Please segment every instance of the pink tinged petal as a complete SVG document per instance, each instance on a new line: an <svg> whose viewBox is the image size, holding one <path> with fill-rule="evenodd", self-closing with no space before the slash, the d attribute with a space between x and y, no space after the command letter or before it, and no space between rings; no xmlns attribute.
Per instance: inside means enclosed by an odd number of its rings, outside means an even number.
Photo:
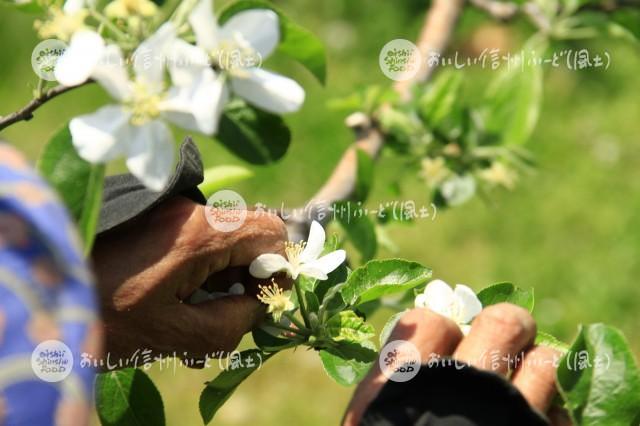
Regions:
<svg viewBox="0 0 640 426"><path fill-rule="evenodd" d="M343 250L336 250L336 251L329 253L314 261L304 264L307 266L321 270L325 275L333 271L341 265L345 261L346 257L346 252Z"/></svg>
<svg viewBox="0 0 640 426"><path fill-rule="evenodd" d="M240 12L232 16L222 27L219 33L220 40L225 40L234 39L236 34L241 35L261 57L263 60L270 55L278 44L280 39L280 32L278 15L273 11L265 9L253 9Z"/></svg>
<svg viewBox="0 0 640 426"><path fill-rule="evenodd" d="M328 277L324 270L319 266L315 265L315 262L310 264L304 264L300 266L292 278L296 279L298 275L302 275L321 280L326 280Z"/></svg>
<svg viewBox="0 0 640 426"><path fill-rule="evenodd" d="M278 114L294 112L298 110L304 102L305 96L304 90L298 83L291 79L257 68L243 69L241 75L234 75L231 81L233 91L250 103L264 110Z"/></svg>
<svg viewBox="0 0 640 426"><path fill-rule="evenodd" d="M131 93L131 84L124 65L125 63L122 53L119 47L115 45L108 45L105 49L101 59L96 65L91 75L113 98L122 101L130 97Z"/></svg>
<svg viewBox="0 0 640 426"><path fill-rule="evenodd" d="M299 258L300 262L309 262L318 259L324 248L325 240L326 237L325 232L321 224L315 220L311 223L309 236L304 249Z"/></svg>
<svg viewBox="0 0 640 426"><path fill-rule="evenodd" d="M105 45L104 41L100 35L92 31L84 30L80 30L72 36L69 46L58 60L55 67L54 74L57 81L64 86L74 86L82 83L89 79L96 66L102 57L105 49Z"/></svg>
<svg viewBox="0 0 640 426"><path fill-rule="evenodd" d="M437 313L450 318L452 314L452 306L454 302L454 292L448 284L441 280L433 280L428 284L423 293L425 297L426 307Z"/></svg>
<svg viewBox="0 0 640 426"><path fill-rule="evenodd" d="M130 114L121 107L114 105L109 105L99 109L97 112L73 118L69 124L72 141L81 158L93 163L101 163L106 162L122 154L124 150L123 146L128 136Z"/></svg>
<svg viewBox="0 0 640 426"><path fill-rule="evenodd" d="M193 84L199 77L203 69L210 67L209 59L207 53L199 47L190 44L181 39L177 39L172 42L168 52L167 63L173 84L177 86L188 86Z"/></svg>
<svg viewBox="0 0 640 426"><path fill-rule="evenodd" d="M169 47L172 45L176 37L176 32L172 23L168 22L160 27L154 34L140 44L133 54L133 65L136 77L140 79L154 87L158 87L162 84L164 77L164 67Z"/></svg>
<svg viewBox="0 0 640 426"><path fill-rule="evenodd" d="M249 271L253 277L263 279L268 278L275 273L283 271L287 271L291 276L291 267L287 260L279 254L267 253L259 256L250 264Z"/></svg>
<svg viewBox="0 0 640 426"><path fill-rule="evenodd" d="M208 51L214 50L218 44L218 27L216 19L213 13L212 0L203 0L198 3L189 16L188 20L195 34L197 43L198 45Z"/></svg>
<svg viewBox="0 0 640 426"><path fill-rule="evenodd" d="M188 130L201 132L208 135L214 134L217 130L222 110L228 99L228 90L222 76L216 76L212 69L202 69L199 76L190 87L175 87L170 90L168 97L160 105L163 116L177 125Z"/></svg>
<svg viewBox="0 0 640 426"><path fill-rule="evenodd" d="M155 120L140 126L131 126L132 133L128 151L127 165L130 172L135 176L148 188L154 191L161 191L167 183L172 173L172 168L174 156L174 148L173 139L170 131L166 124L159 120Z"/></svg>
<svg viewBox="0 0 640 426"><path fill-rule="evenodd" d="M463 324L468 323L477 315L482 311L482 305L473 290L467 286L458 283L455 288L454 293L458 303L458 321Z"/></svg>

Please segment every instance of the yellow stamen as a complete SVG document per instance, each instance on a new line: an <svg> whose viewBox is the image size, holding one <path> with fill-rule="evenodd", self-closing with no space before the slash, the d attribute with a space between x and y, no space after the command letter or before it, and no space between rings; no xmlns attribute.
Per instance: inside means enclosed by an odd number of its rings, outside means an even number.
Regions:
<svg viewBox="0 0 640 426"><path fill-rule="evenodd" d="M289 262L294 268L300 265L300 256L304 250L306 246L306 242L297 242L299 243L287 242L285 244L285 253Z"/></svg>
<svg viewBox="0 0 640 426"><path fill-rule="evenodd" d="M150 17L156 14L158 10L157 6L152 2L148 0L115 0L108 4L105 9L105 13L108 17L115 18L124 19L136 16Z"/></svg>
<svg viewBox="0 0 640 426"><path fill-rule="evenodd" d="M160 110L159 105L162 100L163 96L162 94L151 90L148 85L139 81L134 84L133 91L133 95L131 101L127 104L132 114L130 121L135 125L142 125L156 118L160 115Z"/></svg>
<svg viewBox="0 0 640 426"><path fill-rule="evenodd" d="M271 279L272 285L259 285L260 292L257 296L258 300L264 304L268 305L267 312L273 315L274 322L279 322L284 312L288 311L294 308L293 302L290 299L289 295L281 288L277 284L274 279Z"/></svg>

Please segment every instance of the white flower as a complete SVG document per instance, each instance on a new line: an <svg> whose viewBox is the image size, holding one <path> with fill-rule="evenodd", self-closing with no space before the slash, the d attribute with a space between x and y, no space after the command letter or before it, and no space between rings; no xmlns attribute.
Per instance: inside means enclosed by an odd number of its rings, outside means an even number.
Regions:
<svg viewBox="0 0 640 426"><path fill-rule="evenodd" d="M231 91L257 107L278 114L297 111L304 102L305 94L304 89L295 81L280 75L261 69L257 65L274 51L280 39L279 20L277 14L268 9L256 9L239 12L232 17L223 25L219 27L213 14L212 0L202 0L194 9L188 19L195 33L197 45L209 55L215 66L224 70L230 81ZM252 62L234 66L230 66L229 62ZM225 100L228 95L226 86L221 96Z"/></svg>
<svg viewBox="0 0 640 426"><path fill-rule="evenodd" d="M168 52L172 51L174 55L198 57L200 50L175 37L175 30L171 24L164 24L157 32L139 46L133 54L134 80L130 79L119 46L107 45L96 32L81 30L74 35L68 48L56 64L55 75L60 83L70 86L79 84L91 78L100 83L119 104L102 107L97 112L72 119L69 126L74 144L80 156L89 162L103 163L120 156L126 156L128 169L149 188L156 191L162 190L171 175L174 156L173 138L165 119L184 128L212 135L217 127L218 98L212 95L221 92L223 83L210 68L180 68L171 61L168 66L173 86L165 87L165 62Z"/></svg>
<svg viewBox="0 0 640 426"><path fill-rule="evenodd" d="M469 324L474 317L479 314L482 309L482 305L473 290L466 286L458 283L453 290L447 283L441 280L432 280L426 287L423 293L418 295L415 299L415 306L421 308L427 308L437 313L449 318L458 324L465 335L469 332L470 328Z"/></svg>
<svg viewBox="0 0 640 426"><path fill-rule="evenodd" d="M323 280L328 278L327 274L331 272L344 262L346 255L345 250L337 250L320 257L325 241L325 231L317 221L312 221L308 241L299 243L287 243L285 248L286 258L278 254L263 254L259 256L251 263L249 271L255 278L267 278L275 273L283 271L295 280L300 275Z"/></svg>

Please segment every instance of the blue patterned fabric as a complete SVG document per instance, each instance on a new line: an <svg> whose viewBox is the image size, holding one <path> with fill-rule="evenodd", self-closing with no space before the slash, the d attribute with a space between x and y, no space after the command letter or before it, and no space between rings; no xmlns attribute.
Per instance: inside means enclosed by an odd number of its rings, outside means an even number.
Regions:
<svg viewBox="0 0 640 426"><path fill-rule="evenodd" d="M95 372L91 367L81 366L82 353L99 354L101 340L93 282L85 262L75 228L67 212L54 193L13 148L0 143L0 425L71 425L88 423L92 398L92 385ZM39 343L55 339L70 347L74 359L70 375L60 382L48 382L36 377L31 362L32 354Z"/></svg>

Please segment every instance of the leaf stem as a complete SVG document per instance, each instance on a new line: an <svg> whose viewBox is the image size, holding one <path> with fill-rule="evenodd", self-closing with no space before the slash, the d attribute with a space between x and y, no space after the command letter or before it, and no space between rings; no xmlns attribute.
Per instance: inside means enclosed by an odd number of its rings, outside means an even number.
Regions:
<svg viewBox="0 0 640 426"><path fill-rule="evenodd" d="M306 328L311 328L310 322L304 300L302 291L299 284L297 280L294 280L294 286L296 293L301 314L303 318Z"/></svg>

